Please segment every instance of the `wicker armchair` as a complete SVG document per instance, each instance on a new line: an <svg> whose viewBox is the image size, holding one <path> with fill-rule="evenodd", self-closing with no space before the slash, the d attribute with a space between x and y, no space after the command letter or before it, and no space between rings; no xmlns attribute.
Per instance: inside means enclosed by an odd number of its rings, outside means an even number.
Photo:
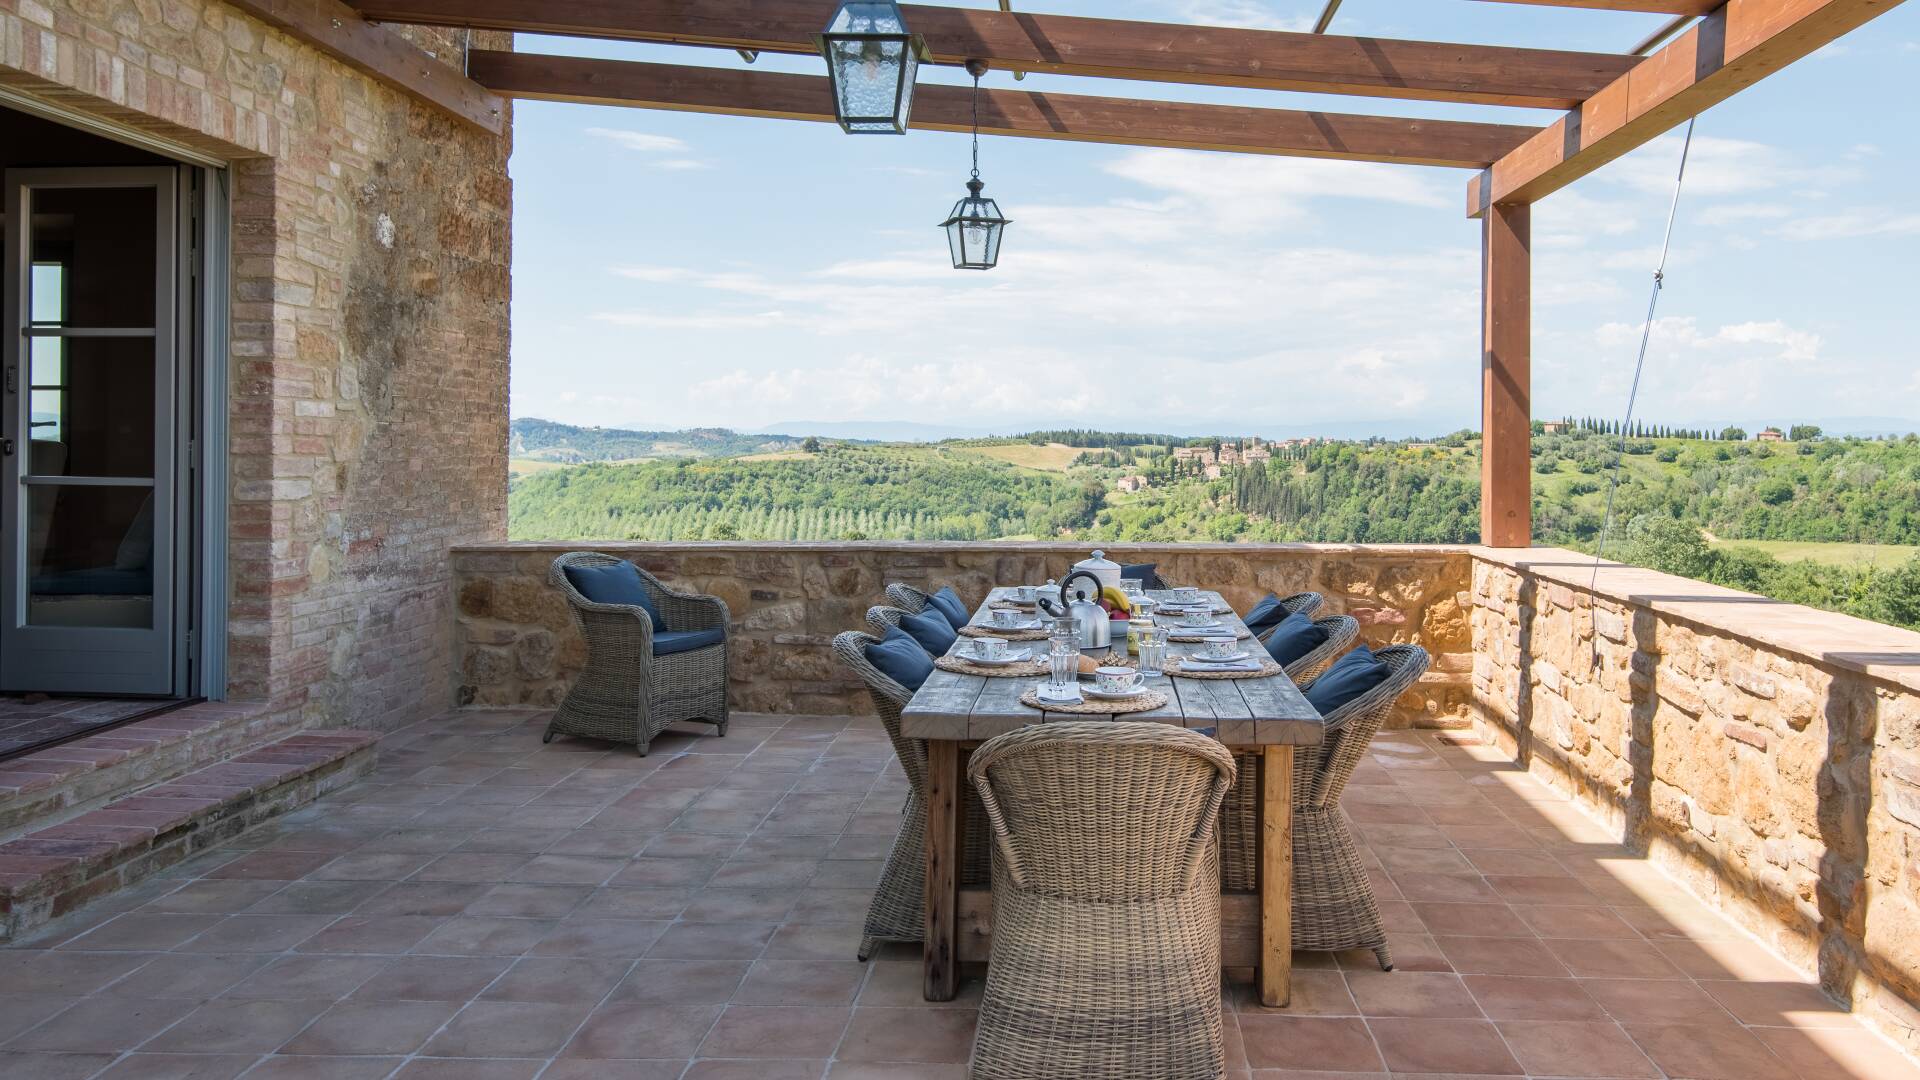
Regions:
<svg viewBox="0 0 1920 1080"><path fill-rule="evenodd" d="M1337 951L1362 948L1374 951L1383 970L1392 970L1391 955L1373 892L1356 846L1338 804L1348 780L1395 703L1426 671L1431 660L1425 650L1416 645L1395 645L1379 649L1374 655L1391 669L1388 678L1376 688L1325 717L1328 734L1320 746L1298 748L1295 760L1293 835L1295 878L1292 909L1293 947L1300 950Z"/></svg>
<svg viewBox="0 0 1920 1080"><path fill-rule="evenodd" d="M723 737L728 725L728 647L724 635L718 644L656 657L652 621L641 607L593 603L584 597L565 575L567 566L607 566L623 561L612 555L577 551L556 558L549 572L549 582L564 594L589 647L588 661L544 732L545 742L560 734L632 743L644 757L653 739L668 726L680 721L699 721L713 725ZM636 567L665 624L674 632L728 627L729 609L718 598L674 591Z"/></svg>
<svg viewBox="0 0 1920 1080"><path fill-rule="evenodd" d="M1329 635L1323 644L1286 666L1285 672L1297 686L1304 690L1340 656L1350 650L1359 633L1359 622L1351 616L1334 616L1328 618L1315 620L1315 625L1326 629Z"/></svg>
<svg viewBox="0 0 1920 1080"><path fill-rule="evenodd" d="M930 601L931 594L918 588L901 583L893 583L886 586L885 596L889 604L910 614L918 614L924 611Z"/></svg>
<svg viewBox="0 0 1920 1080"><path fill-rule="evenodd" d="M832 650L863 682L910 785L901 823L868 911L858 958L866 961L881 940L920 942L924 928L924 851L925 847L927 759L924 740L905 738L901 732L901 711L913 694L869 663L863 648L879 641L878 636L850 630L835 637ZM962 884L977 886L988 882L987 826L984 811L976 797L968 796L964 813L964 857L961 872ZM874 608L875 612L895 609Z"/></svg>
<svg viewBox="0 0 1920 1080"><path fill-rule="evenodd" d="M994 921L990 962L973 1051L975 1080L1218 1080L1224 1068L1221 1012L1219 888L1214 823L1236 770L1228 751L1209 738L1167 725L1103 721L1038 724L996 737L975 750L968 770L992 824Z"/></svg>

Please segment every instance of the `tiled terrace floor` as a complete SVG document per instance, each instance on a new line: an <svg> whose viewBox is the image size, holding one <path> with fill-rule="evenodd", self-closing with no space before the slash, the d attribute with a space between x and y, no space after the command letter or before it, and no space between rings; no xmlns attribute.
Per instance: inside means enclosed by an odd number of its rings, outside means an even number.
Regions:
<svg viewBox="0 0 1920 1080"><path fill-rule="evenodd" d="M17 949L0 953L0 1074L12 1080L91 1077L517 1080L521 1078L956 1080L964 1075L979 982L948 1007L921 1002L916 949L896 948L868 965L853 958L868 891L897 820L903 782L871 721L738 719L729 738L666 736L650 758L567 739L542 747L539 717L455 713L389 738L375 776ZM1882 1080L1920 1076L1882 1042L1711 913L1616 847L1545 788L1468 750L1405 733L1382 738L1345 800L1377 863L1399 971L1381 974L1365 956L1300 956L1293 1009L1269 1012L1229 990L1228 1049L1232 1080L1324 1080L1385 1072L1477 1076Z"/></svg>

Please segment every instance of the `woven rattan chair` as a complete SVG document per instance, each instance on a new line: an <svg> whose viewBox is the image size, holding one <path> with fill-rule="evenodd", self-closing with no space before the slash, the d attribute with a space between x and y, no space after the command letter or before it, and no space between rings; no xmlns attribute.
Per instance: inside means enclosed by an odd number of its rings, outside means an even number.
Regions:
<svg viewBox="0 0 1920 1080"><path fill-rule="evenodd" d="M885 596L889 604L908 613L915 614L923 612L927 607L930 601L931 594L918 588L901 583L892 583L885 588Z"/></svg>
<svg viewBox="0 0 1920 1080"><path fill-rule="evenodd" d="M589 647L588 661L547 727L545 741L561 734L630 743L645 757L654 738L668 726L685 720L712 724L723 737L728 727L728 649L725 637L717 644L664 656L655 656L652 619L638 606L600 604L587 600L566 577L566 567L611 565L622 561L613 555L579 551L558 556L550 569L549 582L564 594ZM641 581L670 631L726 629L730 613L719 598L674 591L637 566Z"/></svg>
<svg viewBox="0 0 1920 1080"><path fill-rule="evenodd" d="M1362 860L1338 804L1348 780L1398 699L1426 672L1430 661L1426 650L1414 645L1394 645L1377 650L1374 655L1391 670L1383 684L1325 717L1327 735L1322 745L1297 749L1295 761L1293 823L1295 881L1292 907L1293 949L1323 951L1371 949L1385 971L1393 966L1379 910Z"/></svg>
<svg viewBox="0 0 1920 1080"><path fill-rule="evenodd" d="M1333 616L1328 618L1315 620L1315 625L1327 629L1328 635L1324 643L1286 666L1286 674L1303 691L1340 656L1350 650L1359 633L1359 622L1351 616Z"/></svg>
<svg viewBox="0 0 1920 1080"><path fill-rule="evenodd" d="M884 636L889 628L897 628L902 617L916 612L896 606L876 606L869 608L865 620L872 633L876 638Z"/></svg>
<svg viewBox="0 0 1920 1080"><path fill-rule="evenodd" d="M1223 886L1229 892L1255 892L1258 887L1259 860L1258 841L1259 814L1257 776L1259 754L1241 754L1236 757L1241 779L1230 792L1221 816L1221 859ZM1287 667L1285 672L1303 689L1340 655L1347 651L1358 634L1358 622L1350 617L1341 616L1315 621L1329 629L1329 641ZM1310 618L1325 603L1322 594L1306 591L1282 599L1279 604L1289 613Z"/></svg>
<svg viewBox="0 0 1920 1080"><path fill-rule="evenodd" d="M920 942L924 928L924 852L925 848L927 755L923 740L905 738L901 732L901 711L913 694L869 663L863 648L880 640L878 636L850 630L835 637L832 650L863 681L910 785L902 820L870 905L857 958L867 960L881 940ZM988 883L989 861L986 817L977 797L968 796L964 813L964 854L960 881L975 887Z"/></svg>
<svg viewBox="0 0 1920 1080"><path fill-rule="evenodd" d="M1214 833L1217 814L1235 773L1231 755L1219 743L1193 732L1153 722L1050 722L998 736L976 749L968 769L992 825L993 925L990 961L973 1052L972 1078L986 1080L1218 1080L1224 1069L1221 1015L1219 889Z"/></svg>

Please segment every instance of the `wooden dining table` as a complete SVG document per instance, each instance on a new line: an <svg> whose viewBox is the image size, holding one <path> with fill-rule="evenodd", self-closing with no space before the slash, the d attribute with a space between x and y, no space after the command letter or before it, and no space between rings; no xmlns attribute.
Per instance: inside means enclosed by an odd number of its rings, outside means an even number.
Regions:
<svg viewBox="0 0 1920 1080"><path fill-rule="evenodd" d="M1294 748L1324 742L1324 728L1319 714L1285 674L1253 679L1205 680L1165 677L1148 680L1148 685L1166 691L1169 703L1155 710L1107 718L1039 710L1023 704L1019 697L1045 678L991 678L936 669L902 712L902 735L926 741L928 763L925 865L924 996L929 1001L951 1001L957 993L960 963L986 961L991 929L991 897L985 888L962 890L966 761L971 750L987 739L1031 724L1067 720L1109 719L1113 722L1161 722L1207 732L1239 755L1251 755L1258 763L1258 778L1241 775L1240 783L1258 783L1258 897L1223 897L1223 964L1235 968L1239 956L1256 968L1260 1000L1271 1007L1288 1004L1291 977L1292 803ZM990 606L1012 598L1012 588L996 588L971 618L974 625L991 626ZM1169 643L1169 657L1181 657L1200 646ZM1244 634L1245 624L1229 610L1219 618ZM1244 951L1231 947L1237 932L1250 939ZM1218 608L1228 607L1216 592L1201 593ZM1172 594L1150 591L1149 596L1163 602ZM1048 642L1039 641L1035 651L1043 656Z"/></svg>

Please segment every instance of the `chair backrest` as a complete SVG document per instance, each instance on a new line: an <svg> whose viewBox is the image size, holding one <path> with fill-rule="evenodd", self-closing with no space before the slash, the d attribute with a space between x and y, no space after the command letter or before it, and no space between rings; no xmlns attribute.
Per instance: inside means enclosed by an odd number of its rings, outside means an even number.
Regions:
<svg viewBox="0 0 1920 1080"><path fill-rule="evenodd" d="M1349 651L1360 630L1358 620L1350 616L1334 616L1314 621L1316 625L1327 630L1327 638L1321 645L1286 666L1286 674L1303 690L1340 656Z"/></svg>
<svg viewBox="0 0 1920 1080"><path fill-rule="evenodd" d="M885 595L890 605L911 614L918 614L924 611L929 604L931 594L917 588L901 583L892 583L885 588Z"/></svg>
<svg viewBox="0 0 1920 1080"><path fill-rule="evenodd" d="M1290 614L1298 614L1311 618L1324 603L1324 596L1316 592L1302 592L1280 599L1280 605Z"/></svg>
<svg viewBox="0 0 1920 1080"><path fill-rule="evenodd" d="M881 605L869 608L866 617L867 624L875 638L884 637L888 629L899 627L900 620L907 615L920 613L894 607Z"/></svg>
<svg viewBox="0 0 1920 1080"><path fill-rule="evenodd" d="M1299 755L1310 767L1296 771L1296 803L1321 809L1335 804L1373 738L1401 696L1427 671L1430 661L1428 652L1416 645L1393 645L1374 651L1375 657L1389 668L1389 675L1380 685L1324 717L1327 729L1326 740L1310 753ZM1301 770L1310 774L1310 783L1303 793L1299 781Z"/></svg>
<svg viewBox="0 0 1920 1080"><path fill-rule="evenodd" d="M1191 888L1205 862L1215 857L1215 823L1236 771L1232 755L1214 739L1162 723L1125 720L1036 724L990 739L972 754L968 772L985 805L997 852L1015 887L1084 902L1132 902L1177 896Z"/></svg>
<svg viewBox="0 0 1920 1080"><path fill-rule="evenodd" d="M862 680L874 704L876 711L913 788L924 795L926 774L926 752L923 741L904 737L901 732L901 711L911 699L913 693L873 666L866 658L865 647L879 642L879 636L858 631L845 631L834 638L832 648L837 657Z"/></svg>
<svg viewBox="0 0 1920 1080"><path fill-rule="evenodd" d="M550 584L561 590L570 603L578 607L610 607L615 605L596 605L577 590L565 572L568 567L593 567L613 565L629 561L613 555L590 551L567 552L555 558L550 567L548 578ZM667 593L661 582L646 570L635 565L635 569L644 587L657 605Z"/></svg>

